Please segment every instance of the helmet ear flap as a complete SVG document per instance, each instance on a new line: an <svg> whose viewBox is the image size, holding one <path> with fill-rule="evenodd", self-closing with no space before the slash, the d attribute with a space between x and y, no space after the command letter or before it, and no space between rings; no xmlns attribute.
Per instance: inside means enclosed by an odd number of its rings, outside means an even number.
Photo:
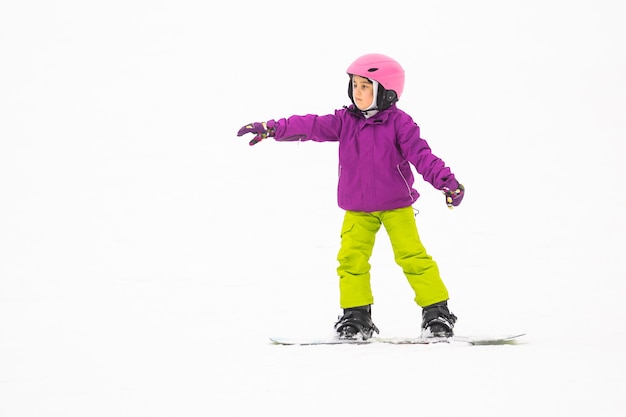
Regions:
<svg viewBox="0 0 626 417"><path fill-rule="evenodd" d="M349 76L348 91L348 95L351 100L352 102L353 100L353 89L352 84L353 78L352 80L352 75Z"/></svg>
<svg viewBox="0 0 626 417"><path fill-rule="evenodd" d="M397 96L396 92L392 90L389 90L385 92L385 101L391 104L397 101Z"/></svg>
<svg viewBox="0 0 626 417"><path fill-rule="evenodd" d="M378 109L383 110L389 108L393 104L398 101L397 93L393 90L387 90L381 86L379 86L377 101Z"/></svg>

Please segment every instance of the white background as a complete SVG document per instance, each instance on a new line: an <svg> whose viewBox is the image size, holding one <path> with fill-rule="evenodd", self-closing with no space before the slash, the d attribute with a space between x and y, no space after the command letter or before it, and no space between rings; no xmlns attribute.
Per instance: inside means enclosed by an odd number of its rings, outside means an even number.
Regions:
<svg viewBox="0 0 626 417"><path fill-rule="evenodd" d="M625 246L624 139L626 135L626 33L620 1L315 1L92 1L0 1L0 416L286 416L349 415L527 416L584 415L621 416L626 406L624 344ZM348 103L346 67L359 56L372 51L397 58L407 72L406 90L398 105L414 117L435 153L449 164L468 191L461 207L448 211L441 194L418 176L417 222L423 242L438 264L451 294L450 307L458 316L457 334L527 332L522 344L514 346L342 346L290 347L270 345L268 336L324 336L339 316L336 255L343 212L336 206L337 144L263 142L253 147L235 133L245 123L308 113L327 114ZM417 336L421 313L381 230L372 260L373 317L383 336Z"/></svg>

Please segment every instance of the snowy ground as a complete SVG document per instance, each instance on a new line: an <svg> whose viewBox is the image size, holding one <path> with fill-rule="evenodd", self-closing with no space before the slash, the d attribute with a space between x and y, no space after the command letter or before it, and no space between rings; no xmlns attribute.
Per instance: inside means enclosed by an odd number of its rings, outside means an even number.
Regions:
<svg viewBox="0 0 626 417"><path fill-rule="evenodd" d="M218 7L202 1L2 1L0 7L0 411L2 417L238 416L255 414L281 416L361 415L514 416L624 415L626 374L624 354L625 244L624 141L626 134L626 36L619 1L480 1L413 2L344 2L232 1ZM439 264L449 289L459 334L527 332L517 346L347 346L291 347L269 345L268 336L327 335L339 313L335 258L342 215L335 202L336 144L264 142L252 148L234 134L243 123L303 113L327 113L348 103L346 67L356 56L377 51L397 58L407 70L407 85L399 106L413 115L435 152L450 164L468 190L462 207L448 211L439 192L419 180L418 224L422 239ZM386 235L381 230L373 258L374 319L384 336L417 335L420 315L407 283L393 260Z"/></svg>

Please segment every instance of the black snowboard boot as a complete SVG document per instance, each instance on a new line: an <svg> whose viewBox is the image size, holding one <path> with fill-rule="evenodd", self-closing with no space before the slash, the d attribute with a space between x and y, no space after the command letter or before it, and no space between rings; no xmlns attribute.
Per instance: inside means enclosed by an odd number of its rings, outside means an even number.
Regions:
<svg viewBox="0 0 626 417"><path fill-rule="evenodd" d="M354 340L366 340L370 338L374 332L379 333L378 329L373 323L371 319L371 305L344 309L344 313L335 324L335 328L338 333L339 339Z"/></svg>
<svg viewBox="0 0 626 417"><path fill-rule="evenodd" d="M453 328L456 321L457 317L449 311L446 300L423 308L422 313L422 337L453 337Z"/></svg>

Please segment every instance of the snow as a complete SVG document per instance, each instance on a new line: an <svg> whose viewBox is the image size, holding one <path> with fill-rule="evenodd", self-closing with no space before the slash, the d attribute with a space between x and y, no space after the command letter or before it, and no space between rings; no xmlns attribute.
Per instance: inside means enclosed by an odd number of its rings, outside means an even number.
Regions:
<svg viewBox="0 0 626 417"><path fill-rule="evenodd" d="M239 416L252 414L286 416L413 414L447 416L529 416L580 415L621 416L626 407L624 343L625 247L624 138L626 134L625 32L618 1L416 2L347 2L230 1L224 4L188 0L36 1L4 0L0 12L0 416ZM417 223L428 252L437 260L451 295L450 308L458 315L457 334L528 333L516 346L411 345L275 346L267 338L329 335L339 311L335 260L343 212L336 205L336 144L264 142L252 147L234 133L245 123L305 113L325 114L348 103L346 67L356 56L377 51L395 57L407 70L407 84L399 106L412 115L435 152L451 166L468 190L462 206L448 211L442 195L420 179ZM420 320L411 291L393 258L385 231L380 231L372 260L375 322L384 337L417 336Z"/></svg>

